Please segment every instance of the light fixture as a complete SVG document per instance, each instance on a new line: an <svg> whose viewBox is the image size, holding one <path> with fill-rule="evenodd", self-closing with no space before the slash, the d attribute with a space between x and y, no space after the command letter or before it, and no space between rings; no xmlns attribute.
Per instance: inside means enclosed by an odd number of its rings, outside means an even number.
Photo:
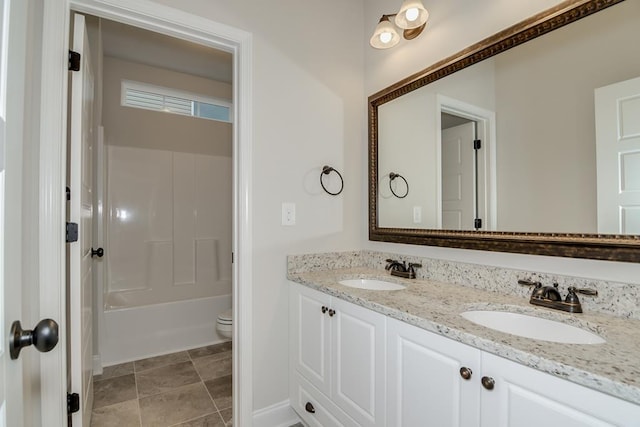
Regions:
<svg viewBox="0 0 640 427"><path fill-rule="evenodd" d="M429 14L422 4L420 0L404 0L399 11L395 14L386 14L382 16L370 40L371 46L378 49L384 49L393 47L401 40L395 26L403 30L403 37L407 40L411 40L417 37L424 29L429 18ZM390 20L394 16L395 27Z"/></svg>

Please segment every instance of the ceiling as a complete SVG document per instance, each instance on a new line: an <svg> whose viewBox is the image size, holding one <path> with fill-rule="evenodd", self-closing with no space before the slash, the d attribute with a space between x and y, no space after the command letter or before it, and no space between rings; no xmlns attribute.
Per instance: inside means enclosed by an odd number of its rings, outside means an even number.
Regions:
<svg viewBox="0 0 640 427"><path fill-rule="evenodd" d="M135 27L113 21L102 19L101 24L104 55L193 75L228 83L232 83L233 58L231 53Z"/></svg>

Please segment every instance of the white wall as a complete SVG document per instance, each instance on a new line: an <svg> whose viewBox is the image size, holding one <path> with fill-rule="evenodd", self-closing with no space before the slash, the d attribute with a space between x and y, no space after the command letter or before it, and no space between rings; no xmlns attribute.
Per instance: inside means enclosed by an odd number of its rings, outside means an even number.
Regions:
<svg viewBox="0 0 640 427"><path fill-rule="evenodd" d="M286 275L286 255L295 253L355 249L362 245L365 219L361 194L365 187L364 174L366 161L365 106L362 76L364 66L362 0L307 2L288 0L259 1L195 0L155 0L160 3L253 33L253 137L253 178L250 204L253 217L253 360L254 410L288 399L288 305ZM333 197L322 192L318 179L323 165L333 166L344 175L345 187L341 195ZM297 224L290 227L281 226L281 202L296 202Z"/></svg>
<svg viewBox="0 0 640 427"><path fill-rule="evenodd" d="M537 2L498 0L480 2L469 0L439 2L423 0L431 14L429 28L418 38L409 42L403 41L391 50L381 51L365 46L365 89L368 96L397 81L421 70L443 58L454 54L467 46L495 33L524 18L560 3L556 0L546 0ZM364 248L436 258L577 276L635 283L640 283L640 264L635 264L501 253L370 242L365 239ZM367 42L381 14L395 12L395 8L389 11L390 3L383 0L370 0L365 3L365 38ZM366 182L361 196L366 200ZM367 230L368 224L363 220L360 225ZM366 214L366 209L362 214L362 219Z"/></svg>

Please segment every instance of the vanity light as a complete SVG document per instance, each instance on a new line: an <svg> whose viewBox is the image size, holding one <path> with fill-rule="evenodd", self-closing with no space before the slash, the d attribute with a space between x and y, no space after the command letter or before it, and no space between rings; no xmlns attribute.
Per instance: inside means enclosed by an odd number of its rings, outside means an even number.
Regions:
<svg viewBox="0 0 640 427"><path fill-rule="evenodd" d="M398 13L389 15L382 15L373 35L370 40L371 46L378 49L384 49L394 47L400 40L400 36L396 30L396 26L403 30L403 37L407 40L411 40L417 37L422 32L426 25L429 15L428 11L425 9L420 0L404 0ZM390 17L394 17L395 27L390 20Z"/></svg>
<svg viewBox="0 0 640 427"><path fill-rule="evenodd" d="M400 41L400 37L394 26L389 19L390 15L383 15L380 20L370 40L371 46L378 49L384 49L393 47Z"/></svg>

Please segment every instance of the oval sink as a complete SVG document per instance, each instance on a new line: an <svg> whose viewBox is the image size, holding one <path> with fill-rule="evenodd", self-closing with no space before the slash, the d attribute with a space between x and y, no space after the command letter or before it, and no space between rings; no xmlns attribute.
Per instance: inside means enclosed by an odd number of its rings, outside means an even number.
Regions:
<svg viewBox="0 0 640 427"><path fill-rule="evenodd" d="M601 344L606 342L603 338L589 331L570 325L555 321L517 313L497 311L469 311L461 313L461 316L470 321L492 329L511 334L533 339L554 342L572 344Z"/></svg>
<svg viewBox="0 0 640 427"><path fill-rule="evenodd" d="M401 290L406 288L406 286L401 284L374 279L348 279L337 282L345 286L361 289L374 290Z"/></svg>

